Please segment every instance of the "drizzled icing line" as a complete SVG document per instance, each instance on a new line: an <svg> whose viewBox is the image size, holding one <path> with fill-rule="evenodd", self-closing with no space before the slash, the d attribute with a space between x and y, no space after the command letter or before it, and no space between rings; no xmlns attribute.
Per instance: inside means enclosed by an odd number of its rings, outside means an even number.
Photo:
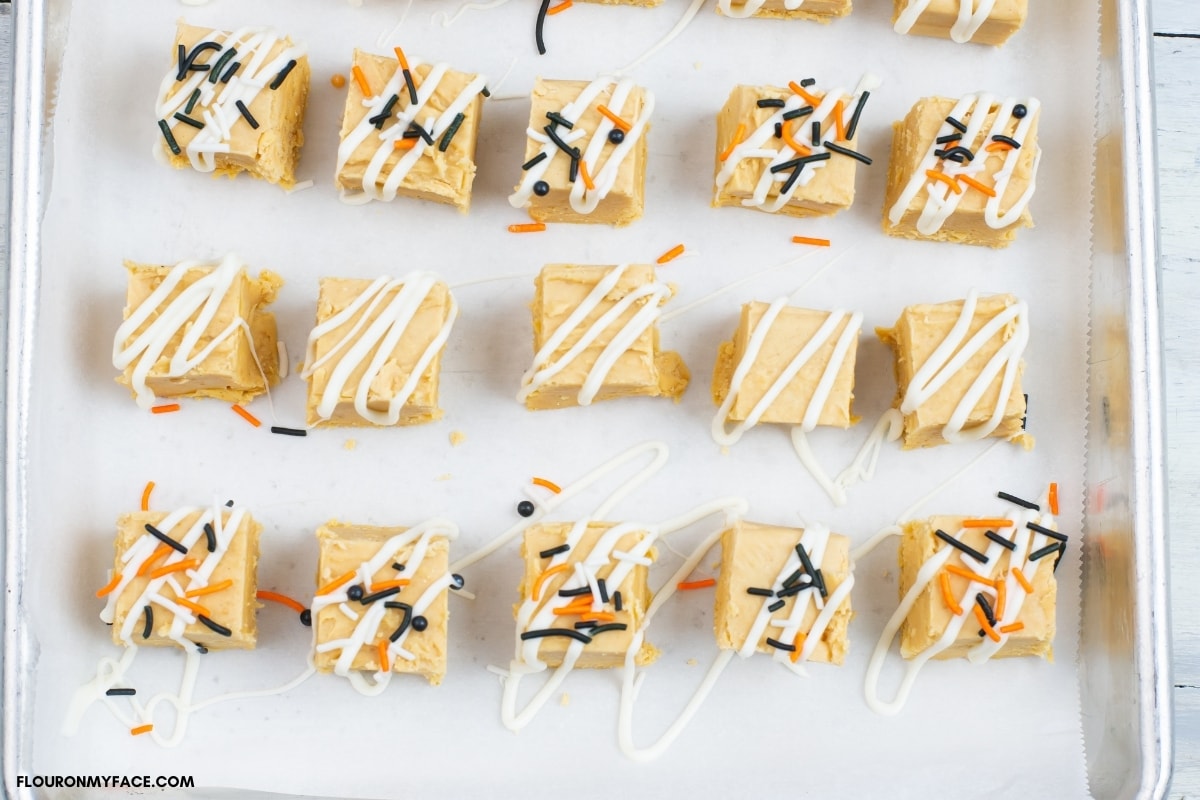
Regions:
<svg viewBox="0 0 1200 800"><path fill-rule="evenodd" d="M369 391L373 382L385 365L426 299L441 280L432 273L414 270L398 280L383 276L376 279L344 309L312 330L307 341L305 366L299 375L306 380L319 368L340 354L316 409L317 414L323 421L331 418L353 371L365 362L367 366L355 389L354 408L359 417L379 425L395 425L429 365L444 347L458 314L458 306L452 294L447 290L449 309L439 331L417 360L404 384L389 401L386 413L368 408ZM339 340L320 359L315 356L318 339L348 323L361 310L361 315ZM367 322L382 303L378 316L367 327Z"/></svg>
<svg viewBox="0 0 1200 800"><path fill-rule="evenodd" d="M477 74L439 115L425 110L450 68L446 63L433 64L417 89L415 103L411 97L403 71L397 61L397 69L379 94L362 100L366 111L356 126L342 140L338 148L336 175L340 175L343 169L360 145L372 135L377 135L379 142L364 171L361 185L351 190L343 188L341 198L345 202L355 204L376 200L389 201L394 199L400 186L419 160L428 153L433 158L438 151L439 142L486 86L487 76ZM387 161L396 151L396 144L415 122L419 124L431 140L417 139L415 145L404 152L390 170L385 172ZM372 120L385 111L394 112L394 122L378 130ZM410 73L424 63L419 58L409 57ZM404 108L395 109L401 99L405 100Z"/></svg>
<svg viewBox="0 0 1200 800"><path fill-rule="evenodd" d="M569 146L586 139L580 158L586 163L595 189L589 189L581 179L572 181L569 200L572 210L580 214L590 214L609 193L616 181L621 163L633 150L643 135L655 106L654 93L642 88L642 112L632 119L624 108L636 86L631 79L623 77L600 77L588 84L575 99L558 112L558 116L573 126L560 132L559 123L549 120L559 138ZM529 208L535 184L542 180L551 163L560 155L566 155L545 131L527 128L527 137L541 144L539 152L540 160L525 170L521 181L509 199L510 205L517 209ZM590 134L576 123L584 113L608 87L612 87L611 97L607 105L612 112L629 123L630 127L619 144L612 145L608 157L601 162L600 156L609 141L608 136L615 126L611 118L601 115L595 131Z"/></svg>
<svg viewBox="0 0 1200 800"><path fill-rule="evenodd" d="M1026 106L1026 115L1019 119L1010 137L1020 145L1025 143L1040 108L1037 98L1008 98L1001 100L988 93L966 95L957 102L888 214L889 221L894 225L899 224L912 202L923 189L928 193L916 226L920 233L927 236L935 234L956 210L965 192L956 190L955 178L962 175L976 180L986 170L990 155L982 150L997 135L1003 135L1017 105ZM1001 229L1017 223L1036 190L1036 179L1042 153L1040 146L1036 151L1027 188L1006 212L1000 209L1022 149L1018 146L1002 154L1002 164L994 176L994 194L986 201L984 221L991 229ZM961 134L959 145L969 148L976 156L961 163L936 155L941 148L936 139ZM949 182L930 180L927 174L931 169L949 177ZM985 132L984 125L993 105L998 106L991 125ZM965 132L951 124L951 119L965 124Z"/></svg>
<svg viewBox="0 0 1200 800"><path fill-rule="evenodd" d="M995 0L959 0L957 17L950 29L950 38L957 43L965 43L971 40L989 17L995 4ZM894 28L897 33L907 34L930 5L931 0L908 0L907 4L897 17Z"/></svg>
<svg viewBox="0 0 1200 800"><path fill-rule="evenodd" d="M757 182L753 196L742 200L742 205L772 213L777 212L789 203L798 189L810 183L817 171L825 166L825 161L817 160L798 165L799 175L793 179L793 171L787 168L773 173L772 168L791 162L802 154L791 144L798 144L810 151L805 157L833 153L825 144L825 136L814 142L812 134L813 123L820 123L824 131L839 102L847 109L854 108L863 101L863 94L881 86L880 77L867 72L860 80L853 93L849 95L840 87L827 93L791 136L776 138L775 125L790 125L791 121L784 116L811 103L794 92L784 100L784 104L732 149L722 163L715 179L715 189L718 196L732 178L740 162L747 159L768 159ZM776 184L782 184L773 198L769 194ZM779 150L767 145L774 141L779 141Z"/></svg>

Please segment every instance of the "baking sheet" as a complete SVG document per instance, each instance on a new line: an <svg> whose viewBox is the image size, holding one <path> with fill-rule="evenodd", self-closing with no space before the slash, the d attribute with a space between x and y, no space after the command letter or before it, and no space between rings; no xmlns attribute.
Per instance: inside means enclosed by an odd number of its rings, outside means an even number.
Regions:
<svg viewBox="0 0 1200 800"><path fill-rule="evenodd" d="M711 789L714 777L691 768L700 759L730 766L719 774L739 790L787 786L919 796L954 786L978 795L1085 795L1077 694L1078 549L1060 567L1059 633L1055 663L930 664L900 717L876 718L860 699L865 660L896 600L892 545L858 564L851 656L841 669L814 666L799 680L763 658L734 662L691 727L660 762L637 766L619 756L614 735L618 675L574 674L564 686L570 705L552 704L518 737L500 727L497 679L482 668L511 658L511 606L520 567L513 545L466 573L477 601L452 600L451 671L441 688L399 679L380 699L361 698L339 679L320 675L284 697L228 703L198 714L182 748L159 751L95 708L74 741L58 733L66 702L102 655L114 655L92 594L110 561L111 519L136 505L144 481L156 480L156 508L235 495L266 525L259 585L301 595L311 590L315 525L330 517L400 525L443 513L462 525L461 555L510 525L529 474L567 482L628 446L652 437L668 441L673 457L664 471L619 507L621 519L662 519L719 494L745 494L754 520L787 524L816 518L860 541L988 447L974 444L916 454L885 449L876 481L852 492L850 506L835 510L795 459L784 430L756 429L725 456L709 438L708 380L717 343L732 332L740 302L786 294L840 255L803 293L806 306L860 308L869 327L890 324L905 304L958 298L971 289L1015 292L1029 301L1033 328L1026 375L1036 452L995 447L929 511L990 514L998 488L1029 496L1055 478L1062 488L1064 530L1081 518L1092 111L1096 9L1037 8L1027 29L1000 52L894 35L885 8L863 8L832 26L724 20L705 7L684 35L633 74L658 93L644 220L623 231L562 225L538 236L513 236L504 227L521 219L504 201L520 164L527 102L503 99L486 107L472 215L406 202L347 208L336 200L330 181L341 97L328 83L355 45L385 53L392 44L496 77L513 68L496 95L523 94L535 76L584 77L631 62L673 24L685 5L669 2L654 12L579 5L547 24L548 56L532 53L532 12L517 5L465 15L448 29L429 20L439 3L405 4L300 8L285 2L218 3L188 12L188 21L220 27L270 22L309 42L314 78L301 176L318 184L293 196L245 179L232 183L162 168L148 156L157 134L148 115L179 7L125 3L76 5L56 120L55 177L47 218L33 409L28 624L37 641L33 773L103 773L132 759L160 774L194 774L198 783L310 794L384 796L411 785L428 794L563 792L546 767L585 754L592 765L570 791L594 795L632 784L650 791ZM453 283L518 272L529 277L464 287L456 293L463 310L443 366L444 422L412 431L319 432L300 441L250 429L221 403L189 403L178 416L148 418L112 380L108 350L123 300L122 258L169 261L232 251L288 280L276 310L291 353L299 355L311 321L317 277L436 269ZM788 240L795 233L832 238L835 247L747 283L663 327L663 343L682 352L695 376L683 404L637 400L533 415L511 398L529 356L531 276L547 261L612 262L649 259L681 240L694 254L663 268L682 305L738 278L801 254ZM1042 98L1040 189L1032 207L1039 225L1002 253L888 239L878 228L890 127L919 96L982 89ZM778 83L811 74L821 86L852 85L865 68L884 77L863 122L861 147L878 161L860 174L856 207L832 221L801 222L708 205L714 115L733 83ZM681 596L659 616L649 636L665 653L649 673L636 719L639 742L655 738L690 693L713 654L708 593ZM302 669L308 631L274 607L262 610L258 651L206 656L198 695L281 683ZM892 395L890 355L864 335L856 390L859 430L813 434L813 445L832 470L846 462ZM171 685L183 661L177 653L142 652L133 677L142 692ZM302 419L302 384L293 379L274 397L282 425ZM704 532L694 528L677 536L683 551ZM396 754L420 768L396 774ZM467 442L452 448L449 432L464 431Z"/></svg>

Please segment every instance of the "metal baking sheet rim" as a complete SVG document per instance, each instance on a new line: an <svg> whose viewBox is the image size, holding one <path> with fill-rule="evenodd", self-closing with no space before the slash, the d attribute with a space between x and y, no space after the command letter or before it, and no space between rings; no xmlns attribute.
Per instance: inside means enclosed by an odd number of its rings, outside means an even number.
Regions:
<svg viewBox="0 0 1200 800"><path fill-rule="evenodd" d="M1087 536L1082 603L1081 700L1091 793L1098 798L1165 798L1169 787L1173 752L1163 432L1164 418L1158 271L1155 166L1149 0L1100 0L1104 51L1100 66L1091 309L1090 397ZM36 643L22 623L21 606L25 574L29 408L40 267L40 227L46 191L50 57L46 46L50 4L20 0L12 4L13 48L8 274L2 302L8 313L0 365L4 371L4 558L2 750L5 795L12 797L38 797L33 789L17 787L17 777L31 766L29 676L37 655ZM1125 404L1128 427L1113 437L1107 414L1112 398ZM1097 320L1123 311L1124 326L1107 346ZM1121 231L1109 253L1099 240L1104 231ZM210 789L183 793L191 797L216 796ZM1102 496L1124 500L1110 507L1098 501ZM1113 577L1124 579L1124 591L1113 591ZM1102 426L1095 400L1106 409Z"/></svg>

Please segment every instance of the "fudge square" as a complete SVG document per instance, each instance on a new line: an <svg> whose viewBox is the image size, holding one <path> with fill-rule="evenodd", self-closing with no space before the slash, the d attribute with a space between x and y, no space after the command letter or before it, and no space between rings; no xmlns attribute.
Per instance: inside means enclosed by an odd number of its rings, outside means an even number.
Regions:
<svg viewBox="0 0 1200 800"><path fill-rule="evenodd" d="M475 155L486 78L479 75L457 71L444 64L426 64L414 59L409 70L419 100L415 109L399 58L375 55L355 49L352 62L353 79L347 81L347 96L342 120L335 186L348 196L363 195L372 199L389 201L400 195L451 205L463 212L469 211L476 168Z"/></svg>
<svg viewBox="0 0 1200 800"><path fill-rule="evenodd" d="M170 513L158 511L131 512L118 517L113 581L102 620L111 621L113 642L120 645L187 647L186 642L210 649L252 649L256 646L257 570L261 525L242 509L221 507L221 528L211 524L213 512L187 508ZM150 532L151 527L179 547L170 545ZM187 623L173 635L177 616Z"/></svg>
<svg viewBox="0 0 1200 800"><path fill-rule="evenodd" d="M752 365L738 388L726 419L733 422L745 422L756 406L780 378L789 365L810 342L829 318L831 312L785 306L770 325L760 348L752 357ZM798 425L803 422L824 375L830 368L839 341L853 317L847 313L830 335L788 382L759 418L760 422ZM739 325L732 339L720 345L712 383L713 401L720 407L732 389L733 374L747 357L751 339L772 304L756 301L743 305ZM837 368L816 422L820 425L848 428L856 421L851 411L858 332Z"/></svg>
<svg viewBox="0 0 1200 800"><path fill-rule="evenodd" d="M949 374L943 385L931 394L914 380L966 312L966 300L905 307L893 329L877 329L877 334L894 352L898 391L896 405L903 414L903 447L909 449L949 443L961 430L991 425L997 410L1001 412L995 426L985 435L1014 441L1030 450L1034 439L1024 431L1026 403L1021 384L1023 347L1005 356L997 354L1015 337L1020 337L1027 324L1022 304L1013 295L994 295L977 299L970 321L953 352L945 352L937 374L951 368L951 356L955 355L994 319L1020 303L1016 314L979 345L960 367ZM960 426L951 425L953 415L972 390L982 392ZM1001 397L1005 369L1013 359L1017 360L1016 373L1007 397ZM995 357L1005 358L1005 366L988 379L983 372ZM976 386L986 379L986 387Z"/></svg>
<svg viewBox="0 0 1200 800"><path fill-rule="evenodd" d="M767 639L778 640L780 630L791 615L796 602L806 603L807 607L800 622L797 636L782 644L803 648L820 611L810 597L817 589L809 589L790 595L784 585L791 580L794 569L801 566L795 549L807 537L805 548L815 569L820 571L829 598L850 575L849 540L840 534L827 534L827 538L811 535L806 537L803 529L740 521L722 534L722 565L716 589L714 625L718 648L726 650L741 650L749 646L756 619L765 606L781 603L759 635L752 649L769 654L777 650ZM853 614L848 593L840 603L807 656L807 660L842 665L848 647L847 630ZM814 544L824 538L823 550L818 564ZM764 590L775 596L762 596Z"/></svg>
<svg viewBox="0 0 1200 800"><path fill-rule="evenodd" d="M539 523L525 530L521 551L525 572L518 589L521 600L513 609L519 621L525 616L530 622L520 633L548 628L573 630L575 623L587 620L594 600L601 599L602 608L596 620L607 629L592 635L574 666L581 668L610 668L622 666L634 636L641 628L652 598L648 583L649 566L631 562L624 565L625 576L618 582L612 581L612 572L622 563L620 554L631 554L648 534L643 530L629 530L607 544L603 553L593 552L615 522L589 522L575 544L563 557L551 552L565 546L575 524L568 522ZM546 636L539 639L538 657L553 668L561 665L566 652L573 639L562 636ZM560 591L578 591L588 585L580 583L574 565L589 560L599 561L600 567L589 567L598 586L604 581L600 598L594 598L590 592L563 596ZM634 659L640 667L657 660L659 651L644 640ZM547 615L553 619L546 625L532 625L549 608L565 612ZM643 556L653 562L658 553L651 546Z"/></svg>
<svg viewBox="0 0 1200 800"><path fill-rule="evenodd" d="M852 0L719 0L717 7L718 12L724 15L737 18L751 16L769 18L787 18L804 19L827 23L836 18L848 15L852 9Z"/></svg>
<svg viewBox="0 0 1200 800"><path fill-rule="evenodd" d="M531 112L522 178L509 199L513 207L527 210L532 219L541 222L603 223L621 226L639 219L643 215L648 121L654 106L653 94L627 79L599 78L593 82L537 78L531 94Z"/></svg>
<svg viewBox="0 0 1200 800"><path fill-rule="evenodd" d="M1000 46L1022 27L1027 17L1028 0L995 0L983 14L975 8L976 0L895 0L893 21L897 32L939 38L948 38L960 43L972 42ZM963 17L964 6L969 15Z"/></svg>
<svg viewBox="0 0 1200 800"><path fill-rule="evenodd" d="M965 596L971 581L948 568L952 566L978 572L983 566L983 576L1005 584L1006 604L1020 599L1020 614L1005 624L996 623L997 629L1019 623L1018 629L1004 635L995 657L1026 656L1051 657L1055 626L1056 584L1054 573L1055 555L1028 562L1028 556L1037 554L1036 549L1024 548L1025 558L1020 566L1011 563L1012 551L992 546L993 556L986 565L979 565L972 557L969 565L957 554L952 554L947 563L920 593L901 627L901 653L904 658L914 658L938 642L955 616L966 616L953 643L935 654L933 658L944 659L961 657L981 642L980 628L972 607L976 600ZM964 527L965 516L936 516L929 519L910 522L904 525L899 553L900 579L899 592L902 599L914 584L921 567L944 548L952 547L935 533L940 530L983 554L993 542L987 539L987 527ZM996 588L982 587L995 617L1003 617ZM951 609L941 585L943 574L948 582L948 593L957 608ZM1033 591L1029 594L1012 571L1018 569ZM1016 535L1029 535L1031 539L1047 538L1026 529L1018 529ZM1013 534L1002 530L999 535L1011 539Z"/></svg>
<svg viewBox="0 0 1200 800"><path fill-rule="evenodd" d="M1034 225L1028 205L1033 194L1040 155L1037 132L1040 103L1035 99L1003 99L984 93L958 99L935 97L921 99L894 128L883 221L884 232L897 237L953 242L1001 248L1013 243L1020 228Z"/></svg>
<svg viewBox="0 0 1200 800"><path fill-rule="evenodd" d="M151 265L125 261L128 277L124 321L114 338L114 366L122 372L116 381L130 388L141 407L148 408L156 398L212 397L235 403L246 402L280 381L275 316L264 309L274 300L283 280L278 275L263 270L256 279L248 275L244 262L231 254L218 262L183 262L174 266ZM206 303L215 299L217 306L197 336L196 327L204 322ZM187 354L179 350L189 336L193 340ZM199 362L195 359L209 347L213 347Z"/></svg>
<svg viewBox="0 0 1200 800"><path fill-rule="evenodd" d="M670 287L657 281L653 265L585 266L554 264L544 267L535 282L536 291L532 306L535 362L523 378L519 399L534 410L589 404L593 401L634 396L681 396L691 376L678 353L660 350L656 308L673 294ZM618 349L606 356L609 347Z"/></svg>
<svg viewBox="0 0 1200 800"><path fill-rule="evenodd" d="M441 683L447 669L448 591L452 579L448 572L449 539L432 527L404 542L406 528L359 525L329 521L316 531L318 543L317 595L313 605L316 640L315 667L322 673L333 673L344 649L330 645L358 635L364 639L349 664L350 671L381 672L381 642L388 642L387 661L392 672L422 675L434 686ZM374 603L385 604L386 611L376 619L367 616ZM391 639L403 626L404 634L393 643ZM363 584L363 575L369 575L370 582Z"/></svg>
<svg viewBox="0 0 1200 800"><path fill-rule="evenodd" d="M307 419L309 425L355 426L420 424L436 420L444 415L438 404L442 349L458 312L447 285L428 273L414 272L401 279L375 279L325 278L320 281L315 328L309 336L305 367L301 374L308 380ZM385 356L379 351L391 342L390 350ZM420 369L419 376L413 383L414 371ZM363 400L356 397L365 386Z"/></svg>
<svg viewBox="0 0 1200 800"><path fill-rule="evenodd" d="M181 23L177 27L170 69L162 82L156 105L162 153L172 166L231 176L243 172L290 189L295 183L295 171L304 137L302 128L311 75L305 47L272 30L243 28L231 33Z"/></svg>

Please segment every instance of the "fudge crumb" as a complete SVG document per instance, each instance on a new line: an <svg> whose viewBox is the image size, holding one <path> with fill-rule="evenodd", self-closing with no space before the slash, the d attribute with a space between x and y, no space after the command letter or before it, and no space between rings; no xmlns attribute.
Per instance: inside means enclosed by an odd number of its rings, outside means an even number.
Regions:
<svg viewBox="0 0 1200 800"><path fill-rule="evenodd" d="M686 662L688 666L696 666L698 662L697 659L693 658L689 658Z"/></svg>
<svg viewBox="0 0 1200 800"><path fill-rule="evenodd" d="M560 705L564 707L569 706L570 702L570 695L564 692L561 696L560 701Z"/></svg>
<svg viewBox="0 0 1200 800"><path fill-rule="evenodd" d="M343 448L348 451L351 451L355 449L357 445L356 439L350 438L344 441Z"/></svg>
<svg viewBox="0 0 1200 800"><path fill-rule="evenodd" d="M449 441L452 446L457 446L465 442L467 438L466 434L461 431L452 431L449 436Z"/></svg>
<svg viewBox="0 0 1200 800"><path fill-rule="evenodd" d="M452 477L450 473L445 473L440 475L435 478L436 481L448 481Z"/></svg>

